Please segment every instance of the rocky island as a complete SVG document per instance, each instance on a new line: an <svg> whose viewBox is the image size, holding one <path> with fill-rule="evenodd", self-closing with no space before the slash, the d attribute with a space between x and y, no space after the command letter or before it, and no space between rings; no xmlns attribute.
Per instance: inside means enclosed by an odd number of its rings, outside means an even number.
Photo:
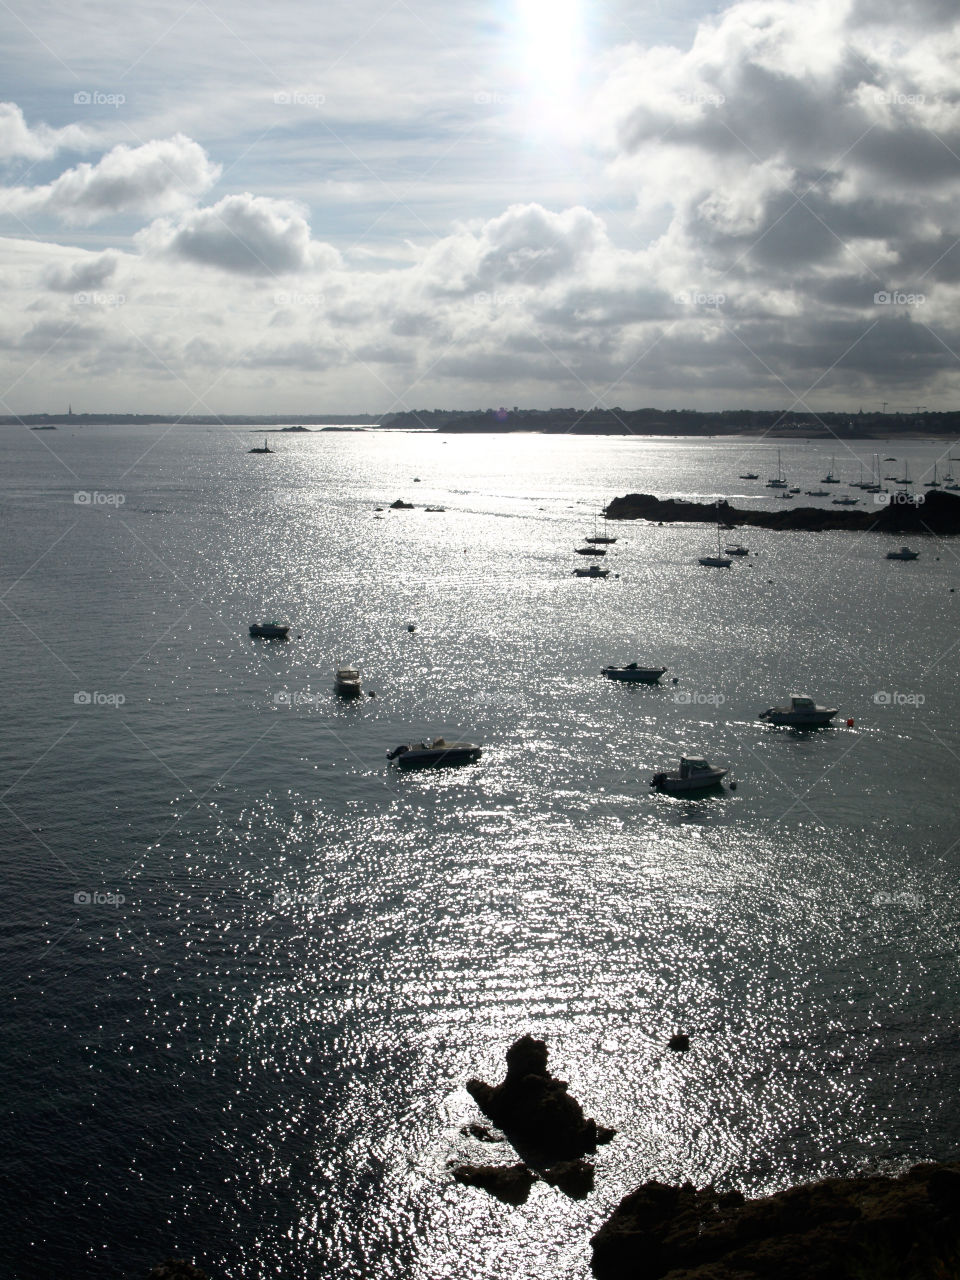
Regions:
<svg viewBox="0 0 960 1280"><path fill-rule="evenodd" d="M626 520L641 519L657 523L694 522L748 526L784 531L819 532L829 530L948 536L960 534L960 496L936 491L925 496L917 495L916 500L894 501L897 495L879 495L892 500L866 509L803 507L775 511L737 508L725 501L701 503L675 499L663 499L647 494L631 494L613 499L603 512L607 520Z"/></svg>

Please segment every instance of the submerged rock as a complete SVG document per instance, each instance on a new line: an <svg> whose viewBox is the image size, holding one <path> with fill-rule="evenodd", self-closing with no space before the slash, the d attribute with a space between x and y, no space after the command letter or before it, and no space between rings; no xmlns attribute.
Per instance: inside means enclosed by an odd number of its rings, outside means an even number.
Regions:
<svg viewBox="0 0 960 1280"><path fill-rule="evenodd" d="M207 1275L204 1271L183 1259L168 1259L153 1268L148 1275L147 1280L208 1280Z"/></svg>
<svg viewBox="0 0 960 1280"><path fill-rule="evenodd" d="M879 1175L828 1180L748 1201L738 1192L718 1193L711 1188L698 1191L688 1182L678 1187L650 1181L626 1197L593 1239L592 1273L600 1280L691 1280L867 1280L947 1280L960 1274L960 1164L924 1164L894 1178Z"/></svg>
<svg viewBox="0 0 960 1280"><path fill-rule="evenodd" d="M536 1176L523 1162L508 1166L478 1165L463 1164L456 1167L451 1171L455 1180L465 1185L480 1187L504 1202L516 1205L525 1203Z"/></svg>
<svg viewBox="0 0 960 1280"><path fill-rule="evenodd" d="M542 1168L560 1161L573 1160L595 1151L598 1144L610 1141L616 1131L598 1126L594 1120L585 1118L580 1104L567 1093L567 1083L552 1076L547 1069L548 1051L543 1041L525 1034L507 1050L507 1073L504 1081L495 1087L477 1079L469 1080L466 1086L484 1114L503 1131L522 1157L533 1166Z"/></svg>

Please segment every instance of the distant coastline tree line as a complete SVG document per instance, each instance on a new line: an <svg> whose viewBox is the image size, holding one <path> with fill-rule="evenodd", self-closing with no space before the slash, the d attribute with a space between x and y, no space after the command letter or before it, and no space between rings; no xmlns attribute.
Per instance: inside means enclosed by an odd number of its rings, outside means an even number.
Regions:
<svg viewBox="0 0 960 1280"><path fill-rule="evenodd" d="M572 408L524 409L516 407L479 410L414 410L383 414L224 415L96 414L89 413L10 415L0 417L2 426L40 426L110 424L149 425L174 421L189 425L223 425L267 428L293 422L312 428L345 425L476 433L530 431L550 434L613 435L695 435L710 436L748 432L771 432L802 435L871 436L879 434L960 435L960 411L796 413L790 410L731 409L711 412L693 410Z"/></svg>

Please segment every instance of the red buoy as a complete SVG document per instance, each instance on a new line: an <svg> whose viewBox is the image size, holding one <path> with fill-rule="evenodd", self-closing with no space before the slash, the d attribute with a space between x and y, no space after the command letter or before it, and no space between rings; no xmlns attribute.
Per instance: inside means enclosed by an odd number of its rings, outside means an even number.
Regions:
<svg viewBox="0 0 960 1280"><path fill-rule="evenodd" d="M854 727L854 719L851 717L846 719L846 723L847 727Z"/></svg>

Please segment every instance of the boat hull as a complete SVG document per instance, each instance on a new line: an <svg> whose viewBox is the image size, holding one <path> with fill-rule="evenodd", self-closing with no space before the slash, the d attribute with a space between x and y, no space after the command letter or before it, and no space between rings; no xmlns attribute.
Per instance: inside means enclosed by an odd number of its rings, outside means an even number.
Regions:
<svg viewBox="0 0 960 1280"><path fill-rule="evenodd" d="M463 765L479 760L482 754L482 747L476 744L464 743L452 743L441 746L433 746L404 744L387 753L388 760L392 760L402 769L429 768Z"/></svg>
<svg viewBox="0 0 960 1280"><path fill-rule="evenodd" d="M601 670L602 675L609 679L624 682L636 682L650 684L656 684L665 672L667 668L624 668L606 667Z"/></svg>
<svg viewBox="0 0 960 1280"><path fill-rule="evenodd" d="M657 790L667 794L680 794L717 789L728 770L723 769L716 769L707 774L701 774L694 777L682 778L676 775L664 774L656 774L651 782L651 786Z"/></svg>
<svg viewBox="0 0 960 1280"><path fill-rule="evenodd" d="M828 709L816 712L796 712L773 708L760 713L758 718L772 725L780 727L811 728L823 727L828 726L837 713L837 709Z"/></svg>
<svg viewBox="0 0 960 1280"><path fill-rule="evenodd" d="M289 625L259 624L250 624L249 633L252 638L277 639L287 639L290 628Z"/></svg>

